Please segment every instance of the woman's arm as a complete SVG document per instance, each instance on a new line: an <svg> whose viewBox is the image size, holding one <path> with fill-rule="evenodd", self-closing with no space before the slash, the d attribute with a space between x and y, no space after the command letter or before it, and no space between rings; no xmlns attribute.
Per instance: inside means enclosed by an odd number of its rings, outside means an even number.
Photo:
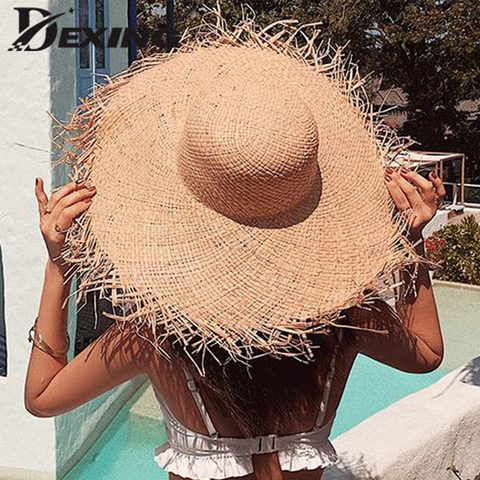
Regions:
<svg viewBox="0 0 480 480"><path fill-rule="evenodd" d="M145 356L149 350L144 343L135 335L127 331L121 332L114 325L68 364L66 355L59 358L53 357L36 346L32 346L25 386L24 399L27 410L35 416L53 416L71 410L133 377L145 371ZM68 267L60 264L59 253L64 241L64 234L55 229L55 224L62 230L68 228L75 217L87 210L95 192L73 182L63 187L48 200L43 190L43 183L40 179L36 186L36 194L39 204L40 226L50 256L45 269L45 276L37 323L37 331L45 342L56 352L63 352L66 347L67 321L67 307L62 308L62 304L69 293L70 283L65 281L65 275Z"/></svg>
<svg viewBox="0 0 480 480"><path fill-rule="evenodd" d="M384 334L361 331L356 331L357 348L359 352L393 367L407 372L418 373L434 371L441 363L443 358L443 342L435 300L427 267L422 263L418 268L417 276L414 282L414 287L405 292L403 302L395 304L397 312L384 302L376 301L371 310L356 308L350 309L347 313L351 323L358 326L388 331ZM426 223L434 216L436 209L436 200L442 200L445 195L445 190L440 179L431 174L430 181L413 172L400 173L388 171L386 179L388 188L397 208L403 210L410 208L412 212L410 233L412 242L417 242L417 253L424 256L424 248L421 232ZM407 285L414 270L409 267L402 272L403 279ZM417 189L410 182L416 185Z"/></svg>
<svg viewBox="0 0 480 480"><path fill-rule="evenodd" d="M41 417L50 417L70 411L132 378L145 372L148 364L150 349L146 342L141 339L131 330L126 329L120 332L114 323L106 332L68 363L65 356L58 360L36 347L32 348L25 386L25 408L34 415ZM61 310L61 305L69 289L63 285L64 279L63 273L49 261L45 271L45 281L37 326L38 331L54 351L62 351L66 345L65 335L66 331L66 309Z"/></svg>

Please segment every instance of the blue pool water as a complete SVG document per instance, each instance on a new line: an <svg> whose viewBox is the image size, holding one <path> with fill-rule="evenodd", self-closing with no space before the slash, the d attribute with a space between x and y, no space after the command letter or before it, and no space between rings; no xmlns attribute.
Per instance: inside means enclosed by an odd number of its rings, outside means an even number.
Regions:
<svg viewBox="0 0 480 480"><path fill-rule="evenodd" d="M130 414L127 405L110 425L81 462L66 476L64 480L130 480L134 478L168 480L168 474L160 469L153 460L154 449L165 441L166 435L163 425L159 422L148 418ZM355 363L338 410L332 433L332 439L356 425L365 419L396 401L433 383L449 372L440 368L428 374L409 374L397 371L360 354Z"/></svg>

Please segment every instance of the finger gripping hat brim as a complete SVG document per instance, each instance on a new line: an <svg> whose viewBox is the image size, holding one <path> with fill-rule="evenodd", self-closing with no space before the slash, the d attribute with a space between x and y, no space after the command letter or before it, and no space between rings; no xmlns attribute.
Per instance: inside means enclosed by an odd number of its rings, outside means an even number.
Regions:
<svg viewBox="0 0 480 480"><path fill-rule="evenodd" d="M103 291L122 312L112 317L119 322L151 327L158 341L171 334L198 350L218 343L232 355L247 358L256 350L283 355L311 355L307 334L335 322L340 312L378 294L378 283L395 270L418 259L402 234L407 220L393 216L393 206L383 180L385 164L406 144L375 119L359 92L362 82L354 67L343 62L339 51L329 53L313 47L317 31L303 49L294 43L295 33L287 20L275 36L245 20L230 31L221 19L217 26L204 22L194 35L186 36L174 54L160 54L144 59L87 98L60 134L76 146L59 161L73 164L75 178L82 174L98 188L93 204L68 233L62 257L78 267L80 296L92 289Z"/></svg>

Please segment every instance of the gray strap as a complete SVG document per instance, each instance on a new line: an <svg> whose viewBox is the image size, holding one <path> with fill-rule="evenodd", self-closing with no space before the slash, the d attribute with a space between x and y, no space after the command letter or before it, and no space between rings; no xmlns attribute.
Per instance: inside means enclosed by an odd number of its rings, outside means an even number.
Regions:
<svg viewBox="0 0 480 480"><path fill-rule="evenodd" d="M330 391L331 385L335 370L335 364L338 353L343 336L343 329L340 328L338 339L338 342L335 347L334 352L331 359L329 372L328 372L325 386L320 405L320 410L315 423L315 428L321 427L325 417Z"/></svg>
<svg viewBox="0 0 480 480"><path fill-rule="evenodd" d="M201 415L207 429L210 437L214 438L218 438L218 433L215 428L212 421L210 416L202 399L196 383L194 379L188 370L184 367L184 371L187 381L187 385L193 396L199 411Z"/></svg>

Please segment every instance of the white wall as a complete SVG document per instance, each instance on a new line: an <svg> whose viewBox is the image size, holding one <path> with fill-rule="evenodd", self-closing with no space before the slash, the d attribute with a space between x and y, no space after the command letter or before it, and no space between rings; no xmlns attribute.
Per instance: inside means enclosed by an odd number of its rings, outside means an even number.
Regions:
<svg viewBox="0 0 480 480"><path fill-rule="evenodd" d="M52 180L51 161L55 154L51 149L51 120L46 111L51 111L61 120L66 120L66 112L73 110L76 89L74 65L74 50L54 47L41 51L25 52L12 52L6 51L18 35L18 13L13 7L27 6L38 7L56 13L68 10L75 0L36 0L32 3L21 0L2 0L0 59L2 67L0 78L0 240L3 256L5 284L5 314L7 338L8 376L0 379L0 480L56 479L58 470L63 474L71 465L76 452L82 452L91 440L95 425L107 422L143 378L127 383L79 409L56 418L36 418L24 409L24 384L31 348L27 340L28 332L38 311L47 253L38 226L37 202L34 193L35 176L43 177L48 192ZM115 69L112 74L127 65L127 50L113 53ZM120 6L118 0L110 11L116 13L111 25L122 26L122 7L126 12L126 6ZM55 185L65 182L65 171L56 171ZM59 27L72 25L72 20L65 15L58 22Z"/></svg>
<svg viewBox="0 0 480 480"><path fill-rule="evenodd" d="M480 356L470 362L449 373L434 384L420 391L405 397L373 415L335 439L333 443L339 454L340 463L326 470L322 480L451 480L456 477L449 469L453 464L461 473L462 479L475 479L480 472Z"/></svg>
<svg viewBox="0 0 480 480"><path fill-rule="evenodd" d="M58 478L62 478L88 450L97 439L131 394L146 380L142 377L126 383L111 391L66 414L58 416L55 420L56 440L56 470ZM67 49L51 48L51 77L52 81L51 104L52 113L61 121L67 120L75 102L76 89L75 72L72 67L75 63L75 50ZM127 27L127 1L110 0L109 9L109 27ZM109 49L110 59L110 72L112 76L128 67L128 49ZM74 0L51 0L50 11L64 11L74 5ZM66 169L60 166L53 173L53 185L61 185L67 182ZM73 337L75 320L74 306L71 302L71 309L69 329ZM52 159L56 159L58 151L52 150Z"/></svg>
<svg viewBox="0 0 480 480"><path fill-rule="evenodd" d="M127 0L109 0L109 13L110 27L127 27L128 19L128 9ZM116 48L114 49L110 49L110 67L112 76L116 73L123 71L128 65L128 49L124 48Z"/></svg>
<svg viewBox="0 0 480 480"><path fill-rule="evenodd" d="M2 246L5 275L5 306L8 364L8 376L0 388L0 478L12 480L23 477L24 469L35 473L35 479L50 478L49 474L55 466L55 440L54 419L38 419L26 413L23 401L24 383L30 351L30 345L27 340L28 332L36 316L39 303L47 254L38 226L38 217L34 186L35 176L41 176L48 185L50 181L50 119L45 112L49 109L50 92L49 55L47 50L36 52L7 52L8 48L18 35L18 13L12 8L25 5L17 0L3 0L1 17L0 58L3 73L0 77L0 166L1 170L0 183L1 198L0 205L0 241ZM48 10L48 0L35 0L34 5Z"/></svg>

